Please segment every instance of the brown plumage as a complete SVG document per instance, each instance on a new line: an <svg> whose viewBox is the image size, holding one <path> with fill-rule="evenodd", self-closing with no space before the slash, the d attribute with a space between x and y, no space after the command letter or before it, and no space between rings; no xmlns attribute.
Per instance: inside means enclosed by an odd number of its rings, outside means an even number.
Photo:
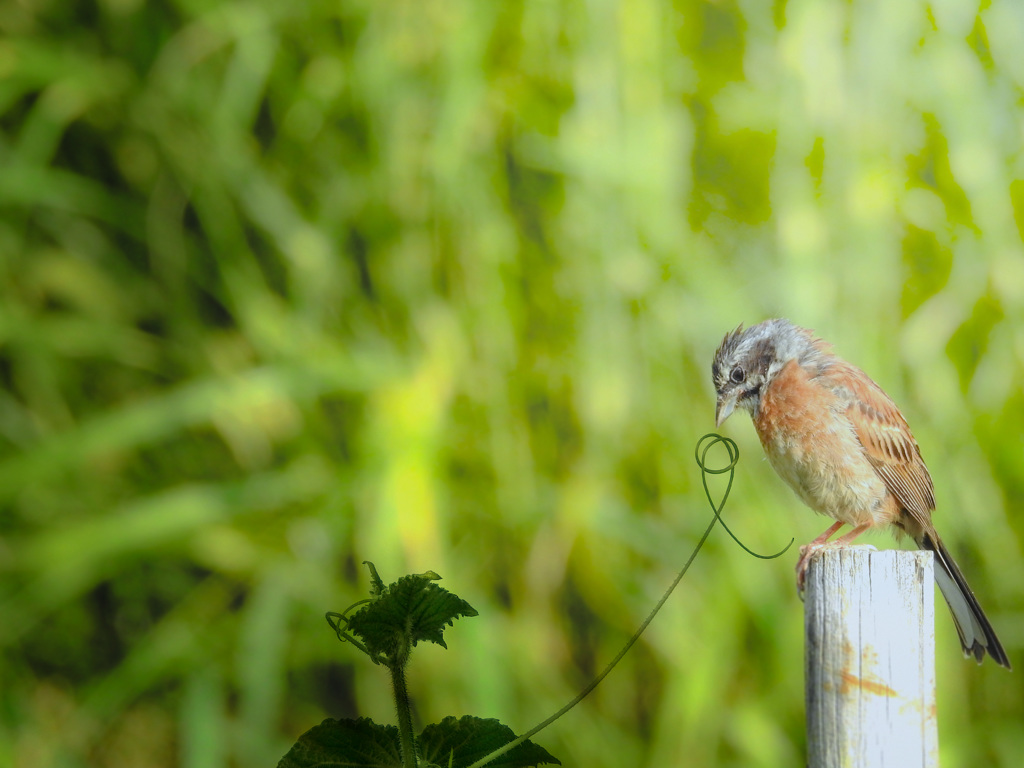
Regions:
<svg viewBox="0 0 1024 768"><path fill-rule="evenodd" d="M802 551L797 577L800 584L810 555L822 546L847 544L868 528L891 525L914 540L919 548L935 552L936 580L950 608L965 653L981 661L986 652L1001 666L1011 667L1005 652L966 580L936 532L930 515L935 508L933 483L911 430L895 403L863 371L833 355L828 344L786 320L778 319L727 334L715 355L712 373L718 397L715 422L719 425L738 407L749 411L767 457L774 469L809 507L838 521ZM853 529L832 543L827 541L845 523Z"/></svg>

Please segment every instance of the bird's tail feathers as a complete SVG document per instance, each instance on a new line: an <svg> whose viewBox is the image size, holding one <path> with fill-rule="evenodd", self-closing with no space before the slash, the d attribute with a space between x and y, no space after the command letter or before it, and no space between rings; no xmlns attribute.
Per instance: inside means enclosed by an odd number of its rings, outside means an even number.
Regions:
<svg viewBox="0 0 1024 768"><path fill-rule="evenodd" d="M932 551L935 556L935 575L936 581L951 611L965 655L973 655L980 664L986 651L995 662L1009 669L1011 665L1003 648L985 614L956 563L936 533L927 531L915 539L919 549Z"/></svg>

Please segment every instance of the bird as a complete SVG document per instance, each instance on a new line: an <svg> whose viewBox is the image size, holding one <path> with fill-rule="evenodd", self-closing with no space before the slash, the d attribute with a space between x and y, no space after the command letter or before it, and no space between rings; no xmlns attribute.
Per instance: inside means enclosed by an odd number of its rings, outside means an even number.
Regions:
<svg viewBox="0 0 1024 768"><path fill-rule="evenodd" d="M1011 668L1006 652L962 573L936 531L932 519L935 502L933 482L908 423L892 399L865 372L834 354L830 344L786 319L776 318L745 328L741 325L725 335L713 358L712 375L717 397L715 421L718 428L737 408L748 411L770 465L808 507L837 521L821 535L803 548L797 566L799 591L810 557L821 548L847 545L866 530L892 526L897 536L909 535L920 549L934 552L936 582L950 608L964 653L981 663L986 653L1000 666ZM828 541L845 523L852 530L833 540Z"/></svg>

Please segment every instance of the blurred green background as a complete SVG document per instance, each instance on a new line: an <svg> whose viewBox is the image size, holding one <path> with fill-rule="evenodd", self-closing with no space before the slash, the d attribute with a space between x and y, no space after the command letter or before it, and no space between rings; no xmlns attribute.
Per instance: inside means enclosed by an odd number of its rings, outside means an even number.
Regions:
<svg viewBox="0 0 1024 768"><path fill-rule="evenodd" d="M366 559L388 580L430 569L481 612L414 654L409 679L420 724L463 713L497 718L521 732L566 702L622 645L687 556L709 519L692 450L714 423L709 361L725 330L780 314L816 330L893 394L912 424L937 484L937 526L972 581L1018 671L963 661L946 608L937 608L939 716L943 766L1018 766L1024 749L1024 573L1019 506L1024 490L1024 155L1024 9L1013 0L759 2L387 0L198 2L25 0L0 7L0 765L18 766L273 766L301 733L327 716L394 719L385 673L336 639L322 617L367 595ZM537 739L567 765L797 766L804 763L802 610L793 586L794 553L767 563L744 555L719 530L637 648L593 696ZM747 418L734 418L721 430L741 443L741 463L726 520L761 553L811 539L825 528L769 470Z"/></svg>

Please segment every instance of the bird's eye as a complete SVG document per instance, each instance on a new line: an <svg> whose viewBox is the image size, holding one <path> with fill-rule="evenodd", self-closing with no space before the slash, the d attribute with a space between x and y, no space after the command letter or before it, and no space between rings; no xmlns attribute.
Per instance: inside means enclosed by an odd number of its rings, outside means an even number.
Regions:
<svg viewBox="0 0 1024 768"><path fill-rule="evenodd" d="M735 366L730 373L730 380L734 383L738 384L743 382L745 379L745 372L741 366Z"/></svg>

